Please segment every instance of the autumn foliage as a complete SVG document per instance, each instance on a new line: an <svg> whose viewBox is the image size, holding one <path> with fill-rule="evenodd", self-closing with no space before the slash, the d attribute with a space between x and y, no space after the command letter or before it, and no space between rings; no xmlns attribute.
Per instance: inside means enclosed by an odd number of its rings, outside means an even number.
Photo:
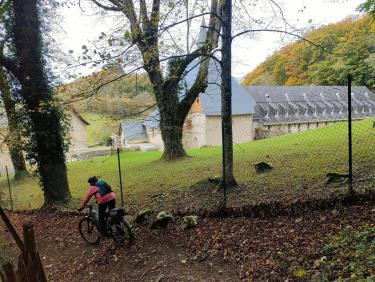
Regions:
<svg viewBox="0 0 375 282"><path fill-rule="evenodd" d="M348 18L338 23L323 26L317 29L307 32L303 37L311 42L321 47L318 47L304 40L297 41L286 46L269 57L254 70L245 76L243 83L246 85L346 85L346 77L349 72L353 75L355 84L364 85L373 89L375 88L375 21L368 16L358 18Z"/></svg>

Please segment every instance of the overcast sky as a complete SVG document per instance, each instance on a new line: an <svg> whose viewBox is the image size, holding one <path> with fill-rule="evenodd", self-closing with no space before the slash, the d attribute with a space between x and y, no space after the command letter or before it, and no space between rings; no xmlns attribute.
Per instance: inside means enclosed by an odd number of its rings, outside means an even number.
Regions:
<svg viewBox="0 0 375 282"><path fill-rule="evenodd" d="M282 5L286 19L295 26L301 28L309 26L313 24L317 26L325 24L337 22L349 16L358 14L355 9L365 0L285 0L283 1L276 1ZM93 12L85 10L84 13L77 7L62 10L63 21L62 25L65 31L65 34L60 34L58 39L61 43L63 51L73 50L78 54L81 50L82 45L88 45L88 42L97 40L101 32L109 30L112 24L111 19L106 22L98 20L98 17L93 15ZM280 41L280 35L272 33L258 33L255 38L239 38L234 41L233 50L233 76L240 78L253 69L275 51L279 49L285 42Z"/></svg>

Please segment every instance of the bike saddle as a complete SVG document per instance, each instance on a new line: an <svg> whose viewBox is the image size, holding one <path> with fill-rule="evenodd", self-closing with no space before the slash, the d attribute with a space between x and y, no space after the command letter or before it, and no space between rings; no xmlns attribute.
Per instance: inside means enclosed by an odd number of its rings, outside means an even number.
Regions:
<svg viewBox="0 0 375 282"><path fill-rule="evenodd" d="M125 214L125 212L123 208L113 208L115 209L111 209L109 212L109 215L112 216L124 216Z"/></svg>

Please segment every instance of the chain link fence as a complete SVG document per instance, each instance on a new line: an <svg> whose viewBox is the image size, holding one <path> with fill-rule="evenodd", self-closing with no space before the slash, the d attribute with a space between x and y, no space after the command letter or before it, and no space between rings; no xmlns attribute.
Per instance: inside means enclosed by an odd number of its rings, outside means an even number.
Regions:
<svg viewBox="0 0 375 282"><path fill-rule="evenodd" d="M254 116L233 116L234 164L234 174L240 186L228 190L228 206L239 206L277 201L287 201L325 198L347 193L349 180L349 146L348 99L349 87L313 87L297 88L278 88L281 93L271 92L272 88L262 89L263 100L257 101ZM134 148L122 149L119 157L114 149L106 156L93 157L85 160L71 161L67 164L69 183L72 199L66 206L71 209L77 208L88 189L87 178L96 175L110 184L117 195L119 205L121 205L121 186L123 190L124 206L132 213L146 208L178 210L193 208L211 208L219 205L222 197L218 187L222 171L222 161L220 125L220 116L203 119L189 116L185 124L185 139L190 136L193 143L198 143L204 133L205 145L187 150L188 158L169 162L160 160L163 151L133 151ZM365 87L353 87L351 97L353 187L357 192L372 188L374 183L375 115L375 96ZM12 201L15 209L39 208L43 203L43 193L39 186L37 177L31 176L16 181L10 176L10 190L6 175L2 174L0 178L0 203L8 208L12 208L9 190L12 194ZM202 124L211 129L209 133L200 130ZM119 159L120 158L122 184L120 181Z"/></svg>

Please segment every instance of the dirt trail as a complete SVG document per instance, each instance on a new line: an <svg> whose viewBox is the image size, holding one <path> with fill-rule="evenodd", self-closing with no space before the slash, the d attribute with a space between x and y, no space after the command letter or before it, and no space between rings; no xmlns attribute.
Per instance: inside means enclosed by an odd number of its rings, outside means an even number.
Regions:
<svg viewBox="0 0 375 282"><path fill-rule="evenodd" d="M343 229L375 223L375 211L371 205L364 205L310 213L302 217L282 217L267 219L241 218L206 218L200 219L198 227L188 231L182 231L179 226L179 218L165 231L151 231L145 226L139 226L136 232L136 243L129 249L116 248L109 239L95 247L89 247L79 237L77 226L80 217L70 215L36 212L32 214L11 214L12 221L19 227L24 222L31 221L35 223L40 253L50 281L203 281L233 281L248 280L259 281L270 280L274 281L295 280L294 271L300 265L309 265L312 256L324 242Z"/></svg>

